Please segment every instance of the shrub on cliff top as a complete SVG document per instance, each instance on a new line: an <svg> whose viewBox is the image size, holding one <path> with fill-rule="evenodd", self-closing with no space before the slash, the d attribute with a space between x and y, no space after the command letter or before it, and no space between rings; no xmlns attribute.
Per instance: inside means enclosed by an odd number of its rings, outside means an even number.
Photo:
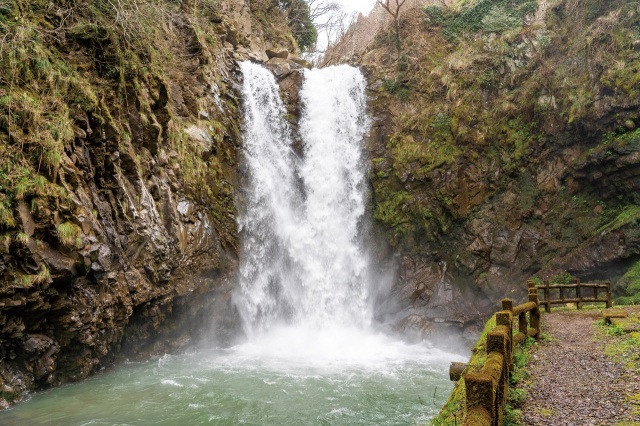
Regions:
<svg viewBox="0 0 640 426"><path fill-rule="evenodd" d="M447 8L436 6L427 6L424 10L426 22L441 26L446 38L452 41L462 35L475 33L481 30L488 32L501 32L520 27L525 17L536 10L538 6L537 1L519 0L480 0L472 4L464 3L459 9Z"/></svg>
<svg viewBox="0 0 640 426"><path fill-rule="evenodd" d="M297 43L301 51L305 51L314 45L317 39L317 31L311 19L311 12L307 1L301 0L280 0L280 7L285 12L288 24L291 29L293 36Z"/></svg>

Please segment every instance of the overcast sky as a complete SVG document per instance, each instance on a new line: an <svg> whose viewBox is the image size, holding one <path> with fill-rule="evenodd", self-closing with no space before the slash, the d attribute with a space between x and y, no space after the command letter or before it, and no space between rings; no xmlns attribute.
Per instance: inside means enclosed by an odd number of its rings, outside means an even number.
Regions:
<svg viewBox="0 0 640 426"><path fill-rule="evenodd" d="M351 10L355 11L360 12L366 15L370 12L374 5L376 0L334 0L343 5L344 5L345 9Z"/></svg>

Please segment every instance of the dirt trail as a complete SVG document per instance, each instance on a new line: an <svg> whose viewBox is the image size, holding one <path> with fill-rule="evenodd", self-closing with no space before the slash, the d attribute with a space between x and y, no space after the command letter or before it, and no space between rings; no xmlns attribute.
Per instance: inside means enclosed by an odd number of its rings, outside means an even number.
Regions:
<svg viewBox="0 0 640 426"><path fill-rule="evenodd" d="M640 377L627 370L621 363L617 363L604 353L606 341L595 339L596 330L593 325L601 316L599 312L559 312L543 315L543 330L552 337L542 341L534 353L528 367L532 378L524 386L528 392L522 408L525 425L581 426L622 425L640 426L640 415L635 411L638 407L626 400L624 395L640 393Z"/></svg>

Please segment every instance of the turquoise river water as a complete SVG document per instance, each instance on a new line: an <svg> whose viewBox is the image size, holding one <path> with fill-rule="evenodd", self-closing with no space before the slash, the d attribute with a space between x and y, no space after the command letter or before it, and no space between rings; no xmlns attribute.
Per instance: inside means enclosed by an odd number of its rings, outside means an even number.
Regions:
<svg viewBox="0 0 640 426"><path fill-rule="evenodd" d="M461 358L423 344L410 346L389 340L383 350L363 355L372 347L385 343L384 336L368 336L371 347L361 346L363 352L322 355L311 359L303 352L281 356L250 344L224 350L201 350L181 355L166 355L159 359L141 363L127 363L82 382L35 394L26 402L0 414L0 424L5 426L42 425L361 425L407 425L426 424L446 400L452 387L446 375L449 362Z"/></svg>

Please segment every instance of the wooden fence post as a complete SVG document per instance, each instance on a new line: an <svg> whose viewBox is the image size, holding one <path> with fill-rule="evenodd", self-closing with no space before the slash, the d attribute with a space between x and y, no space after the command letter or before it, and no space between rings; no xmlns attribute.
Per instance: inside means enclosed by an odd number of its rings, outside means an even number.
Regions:
<svg viewBox="0 0 640 426"><path fill-rule="evenodd" d="M612 306L612 300L611 285L609 282L605 284L607 284L606 291L607 298L606 302L606 306L607 308L611 308Z"/></svg>
<svg viewBox="0 0 640 426"><path fill-rule="evenodd" d="M578 284L576 288L576 297L578 300L577 305L577 309L582 309L582 304L581 287L579 282L576 284Z"/></svg>
<svg viewBox="0 0 640 426"><path fill-rule="evenodd" d="M525 334L524 335L526 340L526 338L528 330L528 326L526 316L526 312L520 312L518 316L518 327L519 333Z"/></svg>
<svg viewBox="0 0 640 426"><path fill-rule="evenodd" d="M537 291L535 287L529 290L529 301L536 303L536 308L530 311L530 324L532 328L536 330L532 337L537 338L540 332L540 318L539 301Z"/></svg>
<svg viewBox="0 0 640 426"><path fill-rule="evenodd" d="M467 366L467 364L466 363L458 362L451 362L449 370L449 373L450 381L457 381L461 378L463 373Z"/></svg>
<svg viewBox="0 0 640 426"><path fill-rule="evenodd" d="M462 424L468 426L483 425L502 426L505 414L505 408L509 386L509 374L513 364L513 353L515 342L521 340L520 333L526 338L529 334L529 328L533 329L532 337L537 337L540 330L540 302L536 285L534 281L528 281L529 302L514 307L512 299L503 299L501 302L503 310L495 313L496 325L486 336L486 360L479 371L464 374L466 393L466 413ZM512 324L515 312L518 316L519 333L515 336ZM549 288L549 283L546 282L546 298L550 301ZM452 363L450 372L453 372L455 363ZM526 316L529 311L529 324Z"/></svg>
<svg viewBox="0 0 640 426"><path fill-rule="evenodd" d="M549 289L550 284L548 280L544 280L545 288L545 302L546 300L545 311L548 313L552 312L551 311L551 304L550 287Z"/></svg>
<svg viewBox="0 0 640 426"><path fill-rule="evenodd" d="M491 376L481 373L469 373L464 375L466 394L467 415L465 418L465 424L473 424L472 419L477 416L471 412L476 411L480 411L480 416L485 417L483 411L487 412L492 423L496 417L495 408L495 399L496 385ZM480 424L487 424L485 423L477 423Z"/></svg>
<svg viewBox="0 0 640 426"><path fill-rule="evenodd" d="M510 327L503 325L498 325L487 335L487 353L496 352L502 355L502 360L501 373L498 379L494 404L494 408L496 416L492 423L493 426L502 426L504 422L504 409L508 393L509 379L509 373L511 362L509 358L511 355L508 346L509 341L508 337Z"/></svg>
<svg viewBox="0 0 640 426"><path fill-rule="evenodd" d="M496 322L497 326L503 326L507 327L507 335L508 341L506 345L507 349L506 357L510 370L513 364L513 332L512 325L513 315L511 311L504 310L496 313Z"/></svg>

